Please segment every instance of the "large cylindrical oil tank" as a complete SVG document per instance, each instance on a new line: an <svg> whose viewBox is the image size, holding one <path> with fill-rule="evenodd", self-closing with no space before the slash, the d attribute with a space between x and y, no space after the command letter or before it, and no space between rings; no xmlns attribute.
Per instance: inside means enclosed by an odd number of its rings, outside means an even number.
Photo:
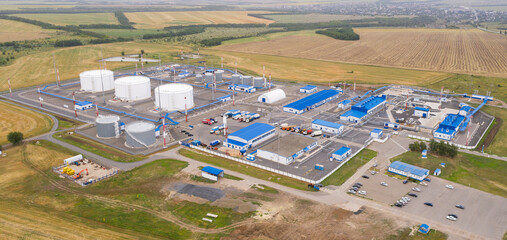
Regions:
<svg viewBox="0 0 507 240"><path fill-rule="evenodd" d="M165 111L170 111L190 109L194 107L193 87L189 84L177 83L172 83L170 84L166 84L159 87L155 88L155 106L160 107Z"/></svg>
<svg viewBox="0 0 507 240"><path fill-rule="evenodd" d="M205 73L204 79L205 81L205 83L212 83L213 81L213 73Z"/></svg>
<svg viewBox="0 0 507 240"><path fill-rule="evenodd" d="M232 84L239 84L243 83L241 81L241 75L237 74L233 74L231 78Z"/></svg>
<svg viewBox="0 0 507 240"><path fill-rule="evenodd" d="M253 86L257 88L261 88L264 87L264 78L262 77L254 77L253 80Z"/></svg>
<svg viewBox="0 0 507 240"><path fill-rule="evenodd" d="M125 143L127 147L135 148L139 148L148 147L156 143L155 126L152 122L143 122L139 121L137 122L133 122L127 125L125 129L126 135L126 141Z"/></svg>
<svg viewBox="0 0 507 240"><path fill-rule="evenodd" d="M115 115L110 115L102 116L104 115L99 115L96 120L97 137L102 138L116 138L120 136L120 117Z"/></svg>
<svg viewBox="0 0 507 240"><path fill-rule="evenodd" d="M120 78L115 81L115 95L118 99L126 101L132 101L146 99L151 97L151 86L149 77L139 76L128 76Z"/></svg>
<svg viewBox="0 0 507 240"><path fill-rule="evenodd" d="M215 73L216 82L221 82L223 79L223 75L224 71L222 70L217 70Z"/></svg>
<svg viewBox="0 0 507 240"><path fill-rule="evenodd" d="M202 83L203 81L203 75L201 74L197 74L196 77L195 82L198 83Z"/></svg>
<svg viewBox="0 0 507 240"><path fill-rule="evenodd" d="M242 79L243 80L242 83L243 85L247 85L252 86L253 84L252 80L252 76L243 76Z"/></svg>
<svg viewBox="0 0 507 240"><path fill-rule="evenodd" d="M80 73L80 78L81 90L86 91L95 92L108 91L114 89L114 75L112 71L108 70L91 70Z"/></svg>

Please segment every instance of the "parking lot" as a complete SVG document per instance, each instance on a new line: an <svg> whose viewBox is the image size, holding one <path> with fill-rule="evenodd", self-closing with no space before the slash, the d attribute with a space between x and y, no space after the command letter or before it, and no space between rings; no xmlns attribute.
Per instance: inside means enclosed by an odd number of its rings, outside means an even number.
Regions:
<svg viewBox="0 0 507 240"><path fill-rule="evenodd" d="M410 182L404 185L401 180L388 176L380 172L373 175L368 171L363 174L369 177L369 180L361 177L354 182L359 182L364 185L359 189L367 192L365 197L373 200L391 205L393 204L403 196L409 192L410 192L413 187L417 186L417 184ZM387 187L380 184L382 182L388 183Z"/></svg>

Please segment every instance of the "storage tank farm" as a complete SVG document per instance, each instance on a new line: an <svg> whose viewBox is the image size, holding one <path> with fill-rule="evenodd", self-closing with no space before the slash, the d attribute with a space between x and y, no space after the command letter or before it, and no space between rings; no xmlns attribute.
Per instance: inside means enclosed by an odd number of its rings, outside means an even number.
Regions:
<svg viewBox="0 0 507 240"><path fill-rule="evenodd" d="M91 92L97 92L113 90L115 86L114 83L114 75L112 71L108 70L91 70L80 73L80 78L81 90Z"/></svg>
<svg viewBox="0 0 507 240"><path fill-rule="evenodd" d="M151 97L151 89L150 80L148 77L140 76L129 76L125 77L119 78L115 81L115 97L123 101L133 101L146 99Z"/></svg>
<svg viewBox="0 0 507 240"><path fill-rule="evenodd" d="M203 81L203 75L201 74L196 74L195 78L196 76L195 82L198 83L202 83Z"/></svg>
<svg viewBox="0 0 507 240"><path fill-rule="evenodd" d="M151 146L156 143L155 126L153 123L149 122L136 121L128 124L125 129L126 136L126 140L125 145L131 148L146 148Z"/></svg>
<svg viewBox="0 0 507 240"><path fill-rule="evenodd" d="M221 82L223 79L223 75L224 71L222 70L216 70L215 74L216 82Z"/></svg>
<svg viewBox="0 0 507 240"><path fill-rule="evenodd" d="M263 77L254 77L253 80L253 86L257 88L261 88L264 87L264 83L265 81Z"/></svg>
<svg viewBox="0 0 507 240"><path fill-rule="evenodd" d="M231 78L232 84L241 84L241 75L237 74L233 74Z"/></svg>
<svg viewBox="0 0 507 240"><path fill-rule="evenodd" d="M97 136L97 137L102 138L118 138L120 135L120 117L115 115L99 115L96 120Z"/></svg>
<svg viewBox="0 0 507 240"><path fill-rule="evenodd" d="M165 111L172 111L189 109L194 107L194 101L193 88L190 84L176 83L169 83L155 88L155 104L157 108L161 107L160 108Z"/></svg>
<svg viewBox="0 0 507 240"><path fill-rule="evenodd" d="M253 84L252 76L243 76L242 78L243 82L242 83L243 85L247 85L252 86Z"/></svg>
<svg viewBox="0 0 507 240"><path fill-rule="evenodd" d="M208 73L210 72L206 73L205 74L204 79L205 77L205 83L213 83L213 73Z"/></svg>

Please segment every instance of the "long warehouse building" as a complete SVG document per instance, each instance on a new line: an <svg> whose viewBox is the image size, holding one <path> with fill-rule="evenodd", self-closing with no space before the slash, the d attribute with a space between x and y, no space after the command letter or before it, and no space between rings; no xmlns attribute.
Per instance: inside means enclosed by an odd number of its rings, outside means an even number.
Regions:
<svg viewBox="0 0 507 240"><path fill-rule="evenodd" d="M352 106L350 110L344 113L340 116L340 120L345 121L357 123L362 121L368 116L374 113L379 109L385 106L387 97L384 95L380 96L372 96L367 98Z"/></svg>
<svg viewBox="0 0 507 240"><path fill-rule="evenodd" d="M283 111L298 114L300 114L322 105L326 103L339 97L340 91L332 89L323 90L301 99L286 105L283 107Z"/></svg>
<svg viewBox="0 0 507 240"><path fill-rule="evenodd" d="M250 125L232 133L228 135L228 138L224 142L224 146L230 148L240 150L246 150L256 146L275 136L275 127L268 124L262 123L255 123Z"/></svg>

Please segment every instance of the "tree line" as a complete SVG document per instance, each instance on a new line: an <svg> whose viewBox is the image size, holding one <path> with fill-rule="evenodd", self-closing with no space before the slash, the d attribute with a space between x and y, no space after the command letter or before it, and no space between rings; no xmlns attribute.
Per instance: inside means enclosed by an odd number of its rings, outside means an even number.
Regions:
<svg viewBox="0 0 507 240"><path fill-rule="evenodd" d="M347 40L351 41L360 39L360 36L356 33L354 32L352 28L348 27L349 28L333 29L319 30L315 33L325 35L336 39L343 40Z"/></svg>
<svg viewBox="0 0 507 240"><path fill-rule="evenodd" d="M147 34L143 35L142 39L154 39L158 38L175 37L188 35L200 33L203 33L206 29L205 27L197 26L198 27L193 26L189 26L191 27L184 28L180 31L169 31L161 33L151 34Z"/></svg>
<svg viewBox="0 0 507 240"><path fill-rule="evenodd" d="M439 142L432 139L429 145L429 150L425 142L419 141L421 142L417 141L411 144L409 144L409 148L411 151L420 152L427 149L433 153L437 155L453 158L458 155L458 148L455 146L442 141Z"/></svg>
<svg viewBox="0 0 507 240"><path fill-rule="evenodd" d="M201 40L199 43L203 46L205 47L209 47L221 45L223 41L226 41L236 39L251 37L258 36L271 33L282 32L286 30L284 30L274 29L266 31L257 33L257 34L241 36L236 36L224 37L214 38Z"/></svg>

